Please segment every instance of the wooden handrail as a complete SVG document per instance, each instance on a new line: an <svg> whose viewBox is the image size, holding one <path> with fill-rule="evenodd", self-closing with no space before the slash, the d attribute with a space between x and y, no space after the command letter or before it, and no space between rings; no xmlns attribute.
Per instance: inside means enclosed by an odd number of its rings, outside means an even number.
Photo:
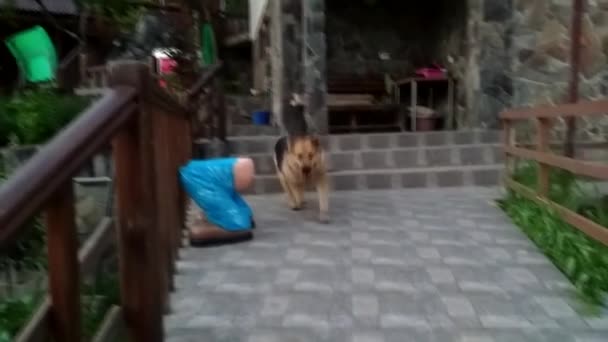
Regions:
<svg viewBox="0 0 608 342"><path fill-rule="evenodd" d="M549 118L572 117L576 117L600 115L608 114L608 100L603 100L599 101L583 101L573 104L565 104L556 106L546 105L536 107L528 108L510 109L500 114L501 119L506 120L522 120L536 118Z"/></svg>
<svg viewBox="0 0 608 342"><path fill-rule="evenodd" d="M109 88L100 88L103 96L47 144L0 187L0 248L14 241L28 219L42 211L45 218L47 233L49 295L31 320L18 337L19 342L30 342L51 339L64 342L80 342L80 279L99 258L115 231L119 261L121 300L120 315L113 314L96 341L110 339L107 327L120 325L123 315L130 342L160 342L164 340L162 314L168 307L168 294L175 269L174 264L181 241L186 196L177 181L178 168L192 157L191 121L187 115L172 115L176 112L191 113L154 84L150 67L144 63L121 61L98 70L106 75ZM108 143L112 144L115 178L117 221L105 218L79 251L74 213L73 177L84 164ZM202 78L200 89L214 81L216 72L210 72Z"/></svg>
<svg viewBox="0 0 608 342"><path fill-rule="evenodd" d="M186 94L189 100L193 97L200 95L204 88L210 85L210 84L217 76L221 70L223 66L223 62L219 61L218 63L210 67L206 70L189 89Z"/></svg>
<svg viewBox="0 0 608 342"><path fill-rule="evenodd" d="M101 148L118 129L133 115L134 107L129 105L135 98L135 89L127 87L121 87L114 89L108 89L102 98L96 102L78 118L47 144L0 187L0 247L11 241L24 223L41 208L41 207L52 195L56 191L71 178L74 173Z"/></svg>
<svg viewBox="0 0 608 342"><path fill-rule="evenodd" d="M550 152L541 152L528 149L510 146L506 146L504 149L506 153L512 156L530 160L538 161L539 163L565 170L577 175L589 177L600 180L608 180L608 165L597 162L589 161L584 161L566 157L560 156Z"/></svg>
<svg viewBox="0 0 608 342"><path fill-rule="evenodd" d="M223 67L223 62L219 60L216 64L206 69L193 85L186 91L185 98L185 106L192 111L198 111L199 99L209 95L208 102L211 106L212 115L207 118L209 122L197 122L194 128L197 135L199 129L198 125L205 124L212 126L212 130L209 135L213 138L217 138L222 141L225 141L227 134L227 121L225 99L224 92L219 77ZM206 89L208 88L210 89L208 95Z"/></svg>
<svg viewBox="0 0 608 342"><path fill-rule="evenodd" d="M79 45L74 48L61 60L56 72L57 76L57 82L60 88L67 91L71 91L75 87L81 82L81 66L82 68L80 57L83 50L83 45Z"/></svg>
<svg viewBox="0 0 608 342"><path fill-rule="evenodd" d="M597 162L585 161L558 155L550 151L550 132L553 121L558 118L572 118L602 115L608 115L608 100L601 101L587 101L578 103L555 106L541 106L532 108L509 110L501 113L500 117L503 122L505 141L504 146L506 170L505 183L506 187L527 198L548 206L556 211L560 216L564 220L588 236L608 246L608 227L604 227L561 205L548 199L550 187L550 169L555 168L567 171L577 176L582 176L600 180L608 180L608 165ZM512 158L517 158L535 161L539 166L537 173L537 189L532 189L517 182L512 178L513 166ZM537 129L536 149L519 147L514 140L515 135L513 121L532 119L536 121Z"/></svg>

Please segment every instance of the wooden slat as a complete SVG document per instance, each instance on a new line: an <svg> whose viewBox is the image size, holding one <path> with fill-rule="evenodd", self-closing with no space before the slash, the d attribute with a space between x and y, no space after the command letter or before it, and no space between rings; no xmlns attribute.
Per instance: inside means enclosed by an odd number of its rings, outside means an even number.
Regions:
<svg viewBox="0 0 608 342"><path fill-rule="evenodd" d="M70 342L80 342L81 335L80 328L80 287L78 256L77 257L78 243L76 225L74 220L75 216L73 186L69 181L64 187L60 188L47 204L46 211L47 242L48 254L48 272L51 303L52 336L55 341Z"/></svg>
<svg viewBox="0 0 608 342"><path fill-rule="evenodd" d="M121 341L125 339L126 335L126 327L122 309L117 306L113 306L107 313L96 335L93 337L92 342L110 342Z"/></svg>
<svg viewBox="0 0 608 342"><path fill-rule="evenodd" d="M505 146L504 148L505 152L511 155L530 160L534 160L541 163L569 171L577 175L590 177L600 180L608 180L608 165L595 162L585 161L578 160L549 153L545 153L522 148Z"/></svg>
<svg viewBox="0 0 608 342"><path fill-rule="evenodd" d="M608 227L604 227L590 220L585 217L543 197L539 196L532 190L508 177L504 182L507 186L523 196L540 204L545 205L553 209L567 222L588 236L605 245L608 246Z"/></svg>
<svg viewBox="0 0 608 342"><path fill-rule="evenodd" d="M93 265L97 265L106 248L111 245L113 238L113 224L112 219L107 217L102 219L92 234L87 240L79 252L79 257L80 267L84 276L94 271ZM40 306L37 309L32 317L23 328L15 340L17 342L45 342L50 339L51 325L50 317L51 309L51 304L50 297L47 296Z"/></svg>
<svg viewBox="0 0 608 342"><path fill-rule="evenodd" d="M187 92L187 97L190 99L197 97L203 92L204 88L211 84L211 83L219 74L223 67L223 62L219 60L216 64L206 69L204 73L200 75L200 76L197 80Z"/></svg>
<svg viewBox="0 0 608 342"><path fill-rule="evenodd" d="M518 120L536 118L549 118L572 117L595 116L608 114L608 100L602 100L600 101L583 101L573 104L565 104L557 106L548 105L529 108L511 109L500 114L501 119Z"/></svg>
<svg viewBox="0 0 608 342"><path fill-rule="evenodd" d="M173 231L171 226L170 217L170 208L173 204L170 196L171 186L174 184L170 181L175 177L171 172L171 166L169 160L171 151L169 149L171 146L169 141L168 130L169 121L167 116L156 108L149 107L147 118L151 121L152 135L154 143L152 152L154 157L152 161L154 164L153 185L159 195L155 197L156 202L154 205L157 209L153 213L159 234L159 262L158 267L161 280L160 297L165 313L168 313L169 307L168 297L169 279L172 273L173 260L172 235Z"/></svg>
<svg viewBox="0 0 608 342"><path fill-rule="evenodd" d="M537 151L543 153L549 153L549 141L550 129L551 121L543 118L539 118L537 121ZM547 164L541 163L538 169L538 191L541 196L547 196L549 191L550 168Z"/></svg>
<svg viewBox="0 0 608 342"><path fill-rule="evenodd" d="M15 338L15 342L46 342L50 340L51 322L51 302L49 297L47 297L35 312L31 319L27 323L25 327L21 331Z"/></svg>
<svg viewBox="0 0 608 342"><path fill-rule="evenodd" d="M79 252L79 259L81 271L84 275L94 270L104 252L111 246L114 240L114 230L113 220L108 217L104 217L81 248Z"/></svg>

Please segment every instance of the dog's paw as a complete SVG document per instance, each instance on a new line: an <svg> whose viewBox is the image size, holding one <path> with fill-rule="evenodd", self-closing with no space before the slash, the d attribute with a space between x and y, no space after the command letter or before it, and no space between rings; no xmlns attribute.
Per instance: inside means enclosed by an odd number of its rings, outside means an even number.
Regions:
<svg viewBox="0 0 608 342"><path fill-rule="evenodd" d="M302 208L301 204L300 206L296 205L291 205L293 206L290 206L293 211L300 211Z"/></svg>
<svg viewBox="0 0 608 342"><path fill-rule="evenodd" d="M319 220L321 223L325 223L325 224L330 222L330 218L328 213L326 212L321 212L319 215Z"/></svg>

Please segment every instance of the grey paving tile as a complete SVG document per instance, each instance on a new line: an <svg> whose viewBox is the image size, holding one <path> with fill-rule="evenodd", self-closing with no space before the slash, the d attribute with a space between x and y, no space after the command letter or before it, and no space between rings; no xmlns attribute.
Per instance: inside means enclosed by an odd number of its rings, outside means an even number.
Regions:
<svg viewBox="0 0 608 342"><path fill-rule="evenodd" d="M502 213L490 203L497 193L489 188L447 188L420 190L396 190L337 192L331 195L332 224L324 225L317 223L314 194L308 194L309 207L299 213L288 210L281 196L249 196L248 200L256 213L257 228L253 242L209 249L181 249L175 292L171 296L172 313L164 318L169 342L199 341L203 335L206 341L280 342L363 342L446 341L491 342L534 341L595 342L604 340L608 329L607 315L593 318L579 316L569 296L572 285ZM347 147L356 142L345 140L340 143ZM449 186L446 176L439 185ZM371 148L385 144L379 140Z"/></svg>

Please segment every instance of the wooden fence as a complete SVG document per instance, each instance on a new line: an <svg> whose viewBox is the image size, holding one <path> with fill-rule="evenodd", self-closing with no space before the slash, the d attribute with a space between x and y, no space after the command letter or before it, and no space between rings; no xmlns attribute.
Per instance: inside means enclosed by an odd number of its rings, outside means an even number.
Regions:
<svg viewBox="0 0 608 342"><path fill-rule="evenodd" d="M77 119L47 144L0 187L0 248L14 242L23 231L23 224L40 210L44 213L47 232L49 295L16 340L21 342L42 341L81 342L80 278L90 272L92 261L98 259L105 245L114 238L118 248L121 297L121 306L111 309L94 342L116 341L116 329L125 328L131 342L159 342L164 340L162 314L168 310L168 293L172 286L172 277L178 249L181 245L185 197L178 184L178 168L192 157L191 110L156 86L149 66L143 63L125 61L111 64L105 70L108 87L104 88L100 98ZM90 158L111 142L115 172L117 220L107 217L101 222L89 240L79 250L74 216L73 177ZM203 74L188 94L190 101L197 100L216 77L220 68L212 68Z"/></svg>
<svg viewBox="0 0 608 342"><path fill-rule="evenodd" d="M509 110L501 114L505 134L506 172L505 182L507 187L523 196L552 208L567 222L592 238L608 246L608 229L573 211L559 204L552 201L548 198L550 186L550 172L552 167L568 171L576 175L603 181L608 181L608 164L574 159L559 155L550 151L550 134L552 126L556 119L563 118L575 118L608 115L608 100L601 101L590 101L557 106L547 106L525 109ZM511 176L514 166L513 162L514 158L536 161L538 163L537 188L533 189L515 181ZM536 148L532 149L518 146L515 141L515 121L535 119L536 125Z"/></svg>

